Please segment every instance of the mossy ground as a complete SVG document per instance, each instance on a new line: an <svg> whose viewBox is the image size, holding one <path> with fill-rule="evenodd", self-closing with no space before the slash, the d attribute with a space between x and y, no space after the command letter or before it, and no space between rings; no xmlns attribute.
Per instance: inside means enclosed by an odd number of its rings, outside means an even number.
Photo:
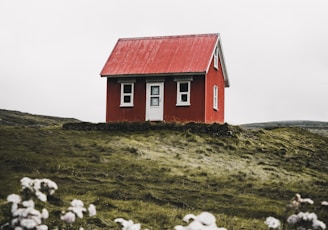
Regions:
<svg viewBox="0 0 328 230"><path fill-rule="evenodd" d="M4 222L8 207L5 203L7 195L18 192L20 187L20 179L25 176L32 178L48 178L56 182L59 188L48 207L56 218L61 214L54 210L65 210L74 198L80 199L87 204L94 203L98 212L97 217L88 219L89 227L93 229L119 229L118 225L113 222L114 218L121 217L141 223L143 228L154 229L173 229L174 225L182 224L182 217L188 213L196 214L202 211L209 211L216 215L218 226L223 226L229 229L267 229L263 222L267 216L284 217L286 205L296 192L311 198L317 203L327 199L328 175L328 138L297 128L280 128L269 130L240 130L230 137L216 137L211 135L165 130L130 132L72 131L57 126L41 127L0 126L0 180L3 184L0 188L0 224ZM327 210L317 210L321 220L328 220Z"/></svg>

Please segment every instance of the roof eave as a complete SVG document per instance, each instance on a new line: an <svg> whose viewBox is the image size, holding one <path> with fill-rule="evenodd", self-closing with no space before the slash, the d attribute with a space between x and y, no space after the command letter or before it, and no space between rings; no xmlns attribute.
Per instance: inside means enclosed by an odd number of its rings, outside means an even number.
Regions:
<svg viewBox="0 0 328 230"><path fill-rule="evenodd" d="M224 78L225 86L226 88L230 87L230 84L227 71L224 57L221 41L220 36L219 37L218 43L219 51L219 56L222 70Z"/></svg>
<svg viewBox="0 0 328 230"><path fill-rule="evenodd" d="M206 71L203 71L199 72L182 72L164 73L156 73L138 74L100 74L101 77L112 78L117 78L134 77L154 77L159 76L157 77L164 76L186 76L205 75L206 73Z"/></svg>

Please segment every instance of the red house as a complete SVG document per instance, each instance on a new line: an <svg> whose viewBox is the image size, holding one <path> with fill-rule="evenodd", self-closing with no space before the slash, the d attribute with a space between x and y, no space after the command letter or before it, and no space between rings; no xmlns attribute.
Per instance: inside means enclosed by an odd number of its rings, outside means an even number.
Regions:
<svg viewBox="0 0 328 230"><path fill-rule="evenodd" d="M166 36L154 37L132 38L119 39L103 68L100 75L107 78L106 122L123 121L152 121L181 122L224 123L224 105L225 87L229 87L229 81L222 50L221 41L219 34L201 34L197 35Z"/></svg>

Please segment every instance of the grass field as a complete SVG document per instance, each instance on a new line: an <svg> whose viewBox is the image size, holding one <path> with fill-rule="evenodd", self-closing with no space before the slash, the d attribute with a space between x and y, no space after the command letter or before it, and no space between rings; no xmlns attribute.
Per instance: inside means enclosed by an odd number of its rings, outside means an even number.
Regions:
<svg viewBox="0 0 328 230"><path fill-rule="evenodd" d="M322 221L328 220L328 211L319 207L320 202L328 199L327 193L328 183L328 137L299 128L285 127L280 128L251 130L233 127L233 135L218 137L212 135L166 130L127 132L123 130L114 132L63 130L60 125L66 120L56 120L56 122L44 123L40 126L4 124L0 125L0 180L3 184L0 188L0 225L5 222L9 206L5 203L7 195L18 192L20 187L20 179L25 176L32 178L48 178L58 183L59 189L49 203L48 208L53 215L48 224L55 224L61 213L56 210L64 210L74 198L80 199L87 203L95 204L98 212L96 217L88 219L88 229L120 229L113 219L119 216L142 224L142 229L173 229L174 225L182 224L182 217L188 213L196 214L202 211L211 211L217 218L217 224L228 229L267 229L263 222L268 215L282 219L286 216L285 209L287 204L296 192L305 197L310 197L316 202L311 211L316 211Z"/></svg>

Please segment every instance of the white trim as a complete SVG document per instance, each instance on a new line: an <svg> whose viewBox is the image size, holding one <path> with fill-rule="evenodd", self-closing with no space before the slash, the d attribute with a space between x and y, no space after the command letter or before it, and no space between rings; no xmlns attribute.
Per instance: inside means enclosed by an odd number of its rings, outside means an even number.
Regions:
<svg viewBox="0 0 328 230"><path fill-rule="evenodd" d="M214 55L214 53L216 46L218 46L219 56L220 64L223 74L225 85L225 87L230 87L230 84L227 71L226 69L226 65L225 63L223 51L222 47L221 38L220 34L216 34L218 35L218 38L215 44L217 45L213 48L213 52L208 64L207 68L206 69L206 74L207 74L211 65L211 62Z"/></svg>
<svg viewBox="0 0 328 230"><path fill-rule="evenodd" d="M218 44L220 39L220 35L218 33L217 35L217 39L215 43L215 45L212 51L212 53L209 60L208 59L208 63L207 66L206 71L205 73L207 74L210 68L212 60L214 56L214 52L216 47L217 47ZM220 47L218 48L220 49ZM220 52L220 50L218 51Z"/></svg>
<svg viewBox="0 0 328 230"><path fill-rule="evenodd" d="M191 81L177 81L177 97L176 106L188 106L192 105L190 103L190 97L191 85ZM188 91L186 92L180 92L180 86L181 84L185 84L186 82L188 85ZM183 95L186 95L187 96L186 101L181 100L181 99Z"/></svg>
<svg viewBox="0 0 328 230"><path fill-rule="evenodd" d="M225 86L226 87L230 87L230 84L227 71L226 68L226 67L223 51L221 41L221 39L219 39L218 44L219 52L219 56L222 70L224 78Z"/></svg>
<svg viewBox="0 0 328 230"><path fill-rule="evenodd" d="M134 105L134 82L124 82L120 83L121 85L121 92L120 103L120 107L133 107ZM125 91L124 93L124 86L127 86L125 85L130 85L131 87L131 92L126 93ZM124 101L125 97L130 97L129 103Z"/></svg>
<svg viewBox="0 0 328 230"><path fill-rule="evenodd" d="M219 106L218 107L219 101L218 95L219 96L218 90L219 92L219 87L216 85L214 85L213 88L213 108L214 110L218 110Z"/></svg>

